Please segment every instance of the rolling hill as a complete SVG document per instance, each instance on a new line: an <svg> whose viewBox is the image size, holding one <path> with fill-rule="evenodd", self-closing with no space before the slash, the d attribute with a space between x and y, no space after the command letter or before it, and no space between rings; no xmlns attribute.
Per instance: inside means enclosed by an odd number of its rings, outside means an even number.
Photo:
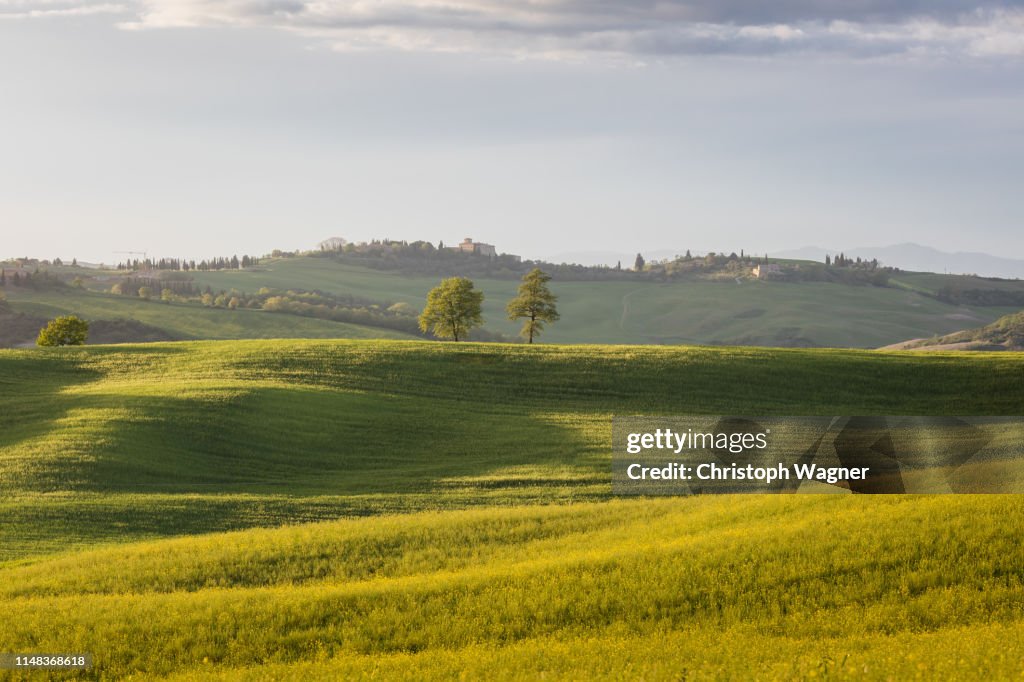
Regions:
<svg viewBox="0 0 1024 682"><path fill-rule="evenodd" d="M888 349L899 350L980 350L985 351L1024 350L1024 312L1018 312L1001 318L990 324L976 329L967 330L931 339L918 339L892 345Z"/></svg>
<svg viewBox="0 0 1024 682"><path fill-rule="evenodd" d="M1023 601L1017 535L1024 508L1015 496L946 497L760 496L620 501L610 499L608 442L613 414L1018 414L1024 402L1024 356L1018 353L916 354L837 350L444 344L424 342L285 340L175 343L0 352L0 617L0 650L49 649L90 651L97 662L89 676L192 679L399 678L586 676L611 678L746 677L1014 677L1022 671Z"/></svg>
<svg viewBox="0 0 1024 682"><path fill-rule="evenodd" d="M837 499L833 496L766 498L753 496L607 503L408 515L133 544L0 569L0 647L11 650L31 641L39 649L93 652L96 676L186 680L361 679L741 679L1012 679L1022 672L1021 586L1015 528L1024 522L1024 507L1013 497Z"/></svg>
<svg viewBox="0 0 1024 682"><path fill-rule="evenodd" d="M1017 278L1024 277L1024 261L977 252L945 252L931 247L913 243L904 243L887 246L837 249L827 249L819 247L810 247L778 252L771 255L783 258L808 259L822 261L826 254L834 255L842 251L851 258L876 259L887 265L894 265L906 270L940 273L973 273L988 277Z"/></svg>
<svg viewBox="0 0 1024 682"><path fill-rule="evenodd" d="M487 505L604 499L608 494L608 442L613 414L1018 414L1024 402L1024 368L1020 354L928 355L846 351L594 346L537 346L388 341L294 341L192 342L0 352L0 508L6 521L0 529L0 561L101 541L124 540L375 513Z"/></svg>
<svg viewBox="0 0 1024 682"><path fill-rule="evenodd" d="M562 320L545 331L545 343L590 343L754 345L792 347L851 347L874 348L911 338L945 334L988 323L1019 308L1011 306L960 305L936 300L937 289L965 279L947 275L922 276L904 272L890 288L855 286L826 282L714 281L653 282L649 281L553 281L551 287L558 296ZM405 302L419 309L438 278L406 275L338 263L326 258L299 258L272 259L254 270L195 273L198 284L216 289L254 291L260 288L321 290L336 293L352 293L389 302ZM516 280L473 279L485 295L484 310L487 328L512 337L518 333L518 325L505 319L504 304L515 294ZM1001 287L1024 297L1024 282L982 282L983 286Z"/></svg>
<svg viewBox="0 0 1024 682"><path fill-rule="evenodd" d="M392 330L307 317L278 315L257 310L237 310L151 301L99 292L71 289L35 291L8 287L7 295L11 316L0 311L0 346L32 345L38 331L48 320L61 315L77 315L91 322L90 340L95 343L116 343L170 340L271 338L375 338L398 339L415 337Z"/></svg>
<svg viewBox="0 0 1024 682"><path fill-rule="evenodd" d="M667 281L616 278L592 281L554 280L551 287L558 296L562 321L548 328L541 340L552 343L689 344L875 348L914 338L941 336L989 323L1024 306L1024 282L938 274L902 272L891 276L887 287L819 281L789 282L738 278ZM409 316L400 327L355 316L327 319L287 313L200 305L198 301L173 303L109 294L111 283L126 275L64 266L49 268L60 278L85 277L86 290L71 287L38 289L5 287L13 315L0 315L0 345L30 345L43 319L59 314L77 314L98 323L94 340L101 343L184 339L301 338L412 338L416 321ZM439 282L440 276L412 275L342 263L326 257L299 256L262 260L258 268L188 272L197 291L209 287L213 292L316 291L357 300L356 306L386 308L397 302L409 306L412 315L423 306L428 291ZM518 280L472 277L484 294L485 331L515 339L520 326L506 318L504 306L515 293Z"/></svg>

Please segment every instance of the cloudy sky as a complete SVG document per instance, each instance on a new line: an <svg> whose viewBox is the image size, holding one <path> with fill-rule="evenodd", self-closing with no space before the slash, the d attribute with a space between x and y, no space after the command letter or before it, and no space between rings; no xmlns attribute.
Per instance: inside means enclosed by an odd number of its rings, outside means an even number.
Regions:
<svg viewBox="0 0 1024 682"><path fill-rule="evenodd" d="M0 0L0 257L26 255L112 262L118 249L187 257L310 247L324 237L456 240L469 235L527 257L586 251L789 249L807 245L847 248L915 241L946 250L979 250L1024 259L1024 2L915 1L547 0Z"/></svg>

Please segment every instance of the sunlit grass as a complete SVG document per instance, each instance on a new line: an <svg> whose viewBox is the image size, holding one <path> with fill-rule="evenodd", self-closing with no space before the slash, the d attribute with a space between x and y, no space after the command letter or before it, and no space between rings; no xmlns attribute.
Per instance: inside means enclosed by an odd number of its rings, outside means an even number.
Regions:
<svg viewBox="0 0 1024 682"><path fill-rule="evenodd" d="M97 550L0 570L0 617L8 624L0 648L20 646L94 652L97 674L204 672L276 663L258 674L366 675L377 667L440 678L498 663L509 677L552 672L578 677L636 674L662 679L691 671L735 676L807 673L825 667L854 676L891 677L896 669L933 676L967 673L985 659L999 663L984 670L1010 675L1021 671L1024 648L1009 656L1006 648L1020 643L1024 589L1016 529L1024 522L1024 504L1015 497L748 497L670 499L403 515L152 542ZM960 642L956 653L920 650L926 642L949 639L952 632Z"/></svg>
<svg viewBox="0 0 1024 682"><path fill-rule="evenodd" d="M617 414L1019 414L1024 406L1024 358L1019 354L911 354L844 351L586 346L564 347L395 342L247 341L0 352L0 651L89 651L97 657L92 677L354 678L647 678L1012 678L1021 675L1024 561L1019 545L1024 503L1014 496L741 496L619 501L610 499L610 416Z"/></svg>

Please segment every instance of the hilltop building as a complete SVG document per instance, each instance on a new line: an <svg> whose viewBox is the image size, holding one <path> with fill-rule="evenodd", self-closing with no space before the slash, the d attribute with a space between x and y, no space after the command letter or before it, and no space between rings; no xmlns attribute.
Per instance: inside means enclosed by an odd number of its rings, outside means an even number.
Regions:
<svg viewBox="0 0 1024 682"><path fill-rule="evenodd" d="M473 241L471 237L465 237L464 241L451 249L458 251L493 257L497 256L496 250L495 246L488 244Z"/></svg>

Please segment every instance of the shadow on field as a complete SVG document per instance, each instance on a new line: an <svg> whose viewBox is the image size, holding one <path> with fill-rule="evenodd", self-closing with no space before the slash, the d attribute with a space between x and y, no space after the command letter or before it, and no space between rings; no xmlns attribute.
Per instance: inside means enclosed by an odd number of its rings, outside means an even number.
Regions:
<svg viewBox="0 0 1024 682"><path fill-rule="evenodd" d="M90 480L89 468L106 443L97 436L107 419L90 408L103 401L82 391L88 391L90 386L118 376L132 378L144 373L153 373L171 357L183 353L184 349L172 347L118 347L88 350L74 348L16 351L0 353L0 485L0 490L14 492L47 492L76 489ZM125 396L115 400L108 399L104 402L123 412L132 410L130 397Z"/></svg>
<svg viewBox="0 0 1024 682"><path fill-rule="evenodd" d="M3 408L0 412L0 448L10 447L26 439L38 436L50 430L53 420L39 419L39 415L54 412L59 393L69 387L83 384L100 379L103 373L89 366L77 352L12 351L0 353L0 391L3 395Z"/></svg>
<svg viewBox="0 0 1024 682"><path fill-rule="evenodd" d="M413 493L479 486L486 489L579 484L581 467L590 467L596 480L601 474L600 444L584 440L580 434L527 413L509 413L447 401L319 389L301 386L287 388L237 385L204 386L201 382L180 392L169 386L168 394L88 393L54 396L60 416L38 428L42 442L13 444L9 451L15 455L25 447L41 456L21 477L12 471L8 484L23 492L66 490L85 492L251 493L310 495ZM571 479L564 478L569 469L575 470ZM41 466L49 458L53 466Z"/></svg>

